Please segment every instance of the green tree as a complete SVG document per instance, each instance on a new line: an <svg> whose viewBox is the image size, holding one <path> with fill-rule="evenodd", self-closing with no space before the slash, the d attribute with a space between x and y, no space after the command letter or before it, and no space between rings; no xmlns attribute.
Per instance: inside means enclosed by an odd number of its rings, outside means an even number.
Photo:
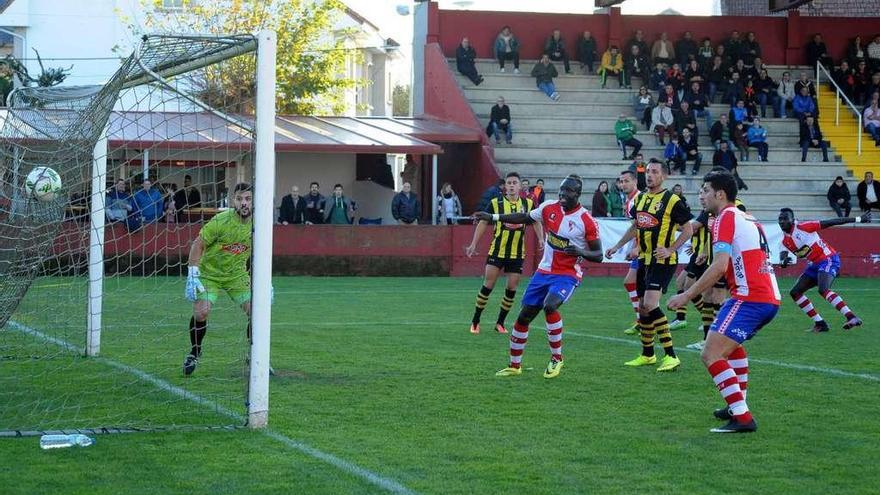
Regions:
<svg viewBox="0 0 880 495"><path fill-rule="evenodd" d="M393 116L410 116L410 86L397 85L393 88L392 101L392 112Z"/></svg>
<svg viewBox="0 0 880 495"><path fill-rule="evenodd" d="M162 9L163 0L140 0L144 11L143 24L129 23L129 28L135 33L167 33L232 34L255 33L262 29L273 29L277 35L277 85L276 108L280 113L303 114L339 114L345 111L345 91L356 88L364 82L345 77L345 66L352 61L361 59L360 51L347 48L350 33L334 31L334 23L345 9L340 0L228 0L200 1L184 0L182 9ZM246 113L251 112L255 93L255 57L238 57L204 71L200 76L198 94L207 104Z"/></svg>

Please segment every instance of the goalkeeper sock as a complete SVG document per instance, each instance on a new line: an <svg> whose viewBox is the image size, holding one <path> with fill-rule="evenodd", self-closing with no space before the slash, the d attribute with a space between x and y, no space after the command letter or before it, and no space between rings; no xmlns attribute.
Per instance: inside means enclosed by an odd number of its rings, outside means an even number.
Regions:
<svg viewBox="0 0 880 495"><path fill-rule="evenodd" d="M477 295L476 300L476 305L474 314L472 320L472 324L479 324L480 320L481 314L485 308L488 302L488 298L492 291L492 289L485 286L482 286Z"/></svg>
<svg viewBox="0 0 880 495"><path fill-rule="evenodd" d="M190 324L190 328L191 354L196 357L199 357L201 353L201 346L207 330L207 321L198 321L193 317L191 317Z"/></svg>
<svg viewBox="0 0 880 495"><path fill-rule="evenodd" d="M498 318L497 323L498 324L503 326L507 316L514 302L516 290L506 289L505 294L501 301L501 307Z"/></svg>

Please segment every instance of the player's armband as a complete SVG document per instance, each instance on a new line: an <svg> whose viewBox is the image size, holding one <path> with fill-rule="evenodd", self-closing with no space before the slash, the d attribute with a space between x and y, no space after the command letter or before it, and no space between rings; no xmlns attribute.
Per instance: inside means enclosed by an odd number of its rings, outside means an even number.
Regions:
<svg viewBox="0 0 880 495"><path fill-rule="evenodd" d="M713 254L716 256L722 253L729 255L733 254L732 253L732 247L729 243L720 241L713 244Z"/></svg>

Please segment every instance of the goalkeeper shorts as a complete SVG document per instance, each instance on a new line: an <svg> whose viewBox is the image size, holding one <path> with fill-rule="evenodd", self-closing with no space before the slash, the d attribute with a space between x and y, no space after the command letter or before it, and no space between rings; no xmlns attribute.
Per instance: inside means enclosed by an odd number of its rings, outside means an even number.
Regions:
<svg viewBox="0 0 880 495"><path fill-rule="evenodd" d="M228 295L236 304L241 305L251 300L250 276L231 278L213 278L201 276L200 279L205 288L205 292L202 292L197 295L197 300L204 300L208 301L212 304L216 303L221 291L225 291Z"/></svg>

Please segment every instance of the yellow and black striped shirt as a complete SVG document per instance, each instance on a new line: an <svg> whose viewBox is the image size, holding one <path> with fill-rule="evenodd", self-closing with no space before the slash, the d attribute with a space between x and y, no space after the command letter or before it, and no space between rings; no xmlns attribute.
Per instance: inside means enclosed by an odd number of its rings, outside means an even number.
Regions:
<svg viewBox="0 0 880 495"><path fill-rule="evenodd" d="M525 225L505 224L501 222L495 222L494 231L494 237L488 254L492 257L511 260L520 260L525 258ZM505 197L496 197L491 200L489 207L489 213L500 214L527 213L533 209L533 200L526 198L520 198L512 202Z"/></svg>
<svg viewBox="0 0 880 495"><path fill-rule="evenodd" d="M668 248L673 244L677 227L691 220L693 216L690 211L678 195L665 189L657 193L643 192L634 203L632 214L637 227L637 237L640 247L640 257L646 265L656 264L667 265L677 265L677 253L673 253L669 258L659 260L654 257L654 250L658 247Z"/></svg>
<svg viewBox="0 0 880 495"><path fill-rule="evenodd" d="M692 258L695 259L701 255L706 255L706 265L711 264L712 260L711 235L711 230L709 223L711 217L708 211L704 210L698 216L695 221L703 225L699 230L695 230L691 239L691 244L693 252Z"/></svg>

